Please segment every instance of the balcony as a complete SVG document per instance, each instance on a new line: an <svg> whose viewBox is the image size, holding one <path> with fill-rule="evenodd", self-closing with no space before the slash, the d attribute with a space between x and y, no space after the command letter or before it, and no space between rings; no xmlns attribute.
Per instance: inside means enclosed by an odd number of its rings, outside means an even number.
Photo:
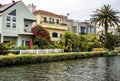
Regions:
<svg viewBox="0 0 120 81"><path fill-rule="evenodd" d="M68 29L67 24L63 23L53 22L45 21L41 21L40 24L41 25L46 28L57 29L63 30L67 30Z"/></svg>

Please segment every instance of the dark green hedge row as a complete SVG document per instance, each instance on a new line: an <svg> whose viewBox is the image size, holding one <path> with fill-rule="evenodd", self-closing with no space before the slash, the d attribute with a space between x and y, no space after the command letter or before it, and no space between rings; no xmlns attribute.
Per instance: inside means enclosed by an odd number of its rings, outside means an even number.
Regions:
<svg viewBox="0 0 120 81"><path fill-rule="evenodd" d="M34 54L30 54L20 55L6 56L0 56L0 66L4 66L15 65L27 64L31 64L45 62L59 61L64 60L81 59L80 58L96 57L102 56L102 54L106 53L104 52L70 52L68 53L64 53L50 54L37 54L39 55Z"/></svg>

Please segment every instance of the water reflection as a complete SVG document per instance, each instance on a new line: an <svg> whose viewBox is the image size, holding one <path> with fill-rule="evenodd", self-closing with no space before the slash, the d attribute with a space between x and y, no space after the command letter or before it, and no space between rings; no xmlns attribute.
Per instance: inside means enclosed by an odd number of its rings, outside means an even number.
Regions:
<svg viewBox="0 0 120 81"><path fill-rule="evenodd" d="M41 64L25 65L20 66L4 67L5 68L1 67L0 70L0 81L119 81L120 79L120 57L118 56L116 57L111 57L103 58L105 57L95 58L91 58L76 60L72 60L59 62L43 63Z"/></svg>

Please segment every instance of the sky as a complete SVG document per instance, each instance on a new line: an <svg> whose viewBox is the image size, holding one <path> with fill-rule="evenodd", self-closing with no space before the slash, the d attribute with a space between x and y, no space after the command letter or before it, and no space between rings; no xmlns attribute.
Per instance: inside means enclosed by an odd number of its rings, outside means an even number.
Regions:
<svg viewBox="0 0 120 81"><path fill-rule="evenodd" d="M94 14L93 11L97 10L95 9L100 9L103 5L108 4L110 4L112 9L119 11L120 13L120 0L22 0L25 4L26 5L34 3L32 4L36 5L36 9L38 10L39 9L48 11L61 15L67 15L68 12L69 14L68 18L71 19L82 21L87 20L88 20L92 17L90 15ZM11 3L13 1L11 0L0 0L0 3L3 4ZM14 0L17 1L19 0Z"/></svg>

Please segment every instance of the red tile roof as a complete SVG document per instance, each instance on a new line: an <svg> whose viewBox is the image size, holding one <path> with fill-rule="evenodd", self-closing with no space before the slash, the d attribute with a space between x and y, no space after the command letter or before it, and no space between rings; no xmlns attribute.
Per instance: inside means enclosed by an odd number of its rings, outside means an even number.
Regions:
<svg viewBox="0 0 120 81"><path fill-rule="evenodd" d="M34 15L39 14L44 14L53 16L58 17L64 18L63 17L63 16L53 13L48 11L42 10L37 10L33 12Z"/></svg>

